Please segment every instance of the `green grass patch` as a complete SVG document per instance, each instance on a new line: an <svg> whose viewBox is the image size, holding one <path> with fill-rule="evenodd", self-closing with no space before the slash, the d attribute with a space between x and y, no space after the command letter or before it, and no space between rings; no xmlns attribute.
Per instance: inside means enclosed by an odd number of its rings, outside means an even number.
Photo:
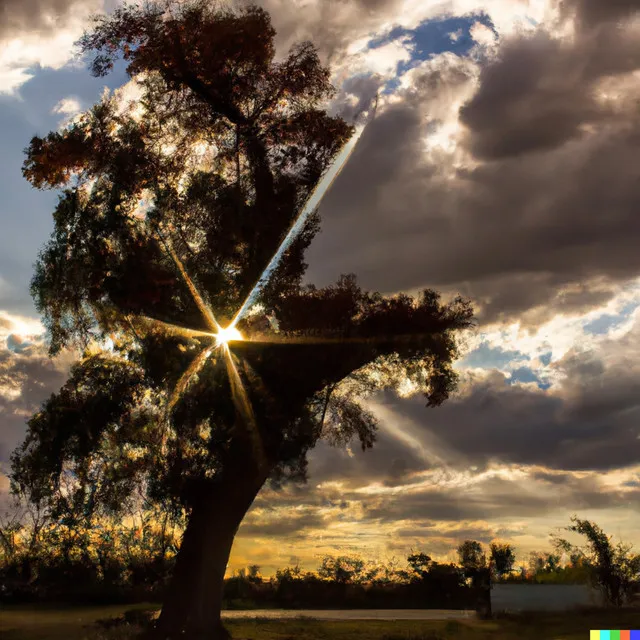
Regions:
<svg viewBox="0 0 640 640"><path fill-rule="evenodd" d="M305 619L281 620L231 620L226 623L235 638L246 640L455 640L586 640L590 629L640 629L640 611L603 611L575 613L533 614L505 616L489 621L466 620L462 621L317 621ZM154 605L100 607L41 607L13 606L0 608L0 636L4 640L123 640L136 638L139 628L129 625L122 625L106 630L98 621L111 618L123 617L125 612L134 609L138 611L150 610Z"/></svg>

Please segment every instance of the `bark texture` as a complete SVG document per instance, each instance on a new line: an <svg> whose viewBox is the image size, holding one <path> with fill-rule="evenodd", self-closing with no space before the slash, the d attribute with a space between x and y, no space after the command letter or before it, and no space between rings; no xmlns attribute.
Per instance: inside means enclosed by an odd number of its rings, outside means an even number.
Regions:
<svg viewBox="0 0 640 640"><path fill-rule="evenodd" d="M221 622L221 613L225 573L234 538L245 515L266 479L265 474L251 473L244 469L237 469L234 473L226 474L225 479L202 493L194 503L177 557L174 573L154 635L156 639L169 640L188 638L192 640L227 640L230 636Z"/></svg>

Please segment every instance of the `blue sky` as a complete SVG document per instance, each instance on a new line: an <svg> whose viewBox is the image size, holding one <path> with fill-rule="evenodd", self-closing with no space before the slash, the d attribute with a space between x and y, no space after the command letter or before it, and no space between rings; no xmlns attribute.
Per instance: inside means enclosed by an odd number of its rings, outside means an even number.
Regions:
<svg viewBox="0 0 640 640"><path fill-rule="evenodd" d="M400 40L406 42L412 52L411 59L398 65L397 72L401 74L413 67L418 62L445 52L450 52L460 56L467 56L476 44L470 33L472 26L477 23L483 24L496 32L495 28L489 16L482 14L471 14L466 16L448 17L426 20L414 28L396 27L385 34L371 39L368 44L369 48L374 49L394 41Z"/></svg>
<svg viewBox="0 0 640 640"><path fill-rule="evenodd" d="M30 68L32 78L24 84L16 95L0 95L0 130L2 134L2 172L0 176L0 191L2 195L2 232L0 236L0 278L10 286L8 293L3 292L2 303L4 308L18 314L35 315L35 310L28 291L33 265L38 251L43 245L52 229L52 219L50 214L57 199L56 193L35 191L22 177L21 170L24 149L33 135L43 135L58 128L65 115L54 113L55 106L62 100L69 97L76 98L85 109L98 101L105 86L115 90L127 80L121 64L117 72L105 78L95 79L89 74L83 65L55 70L39 67Z"/></svg>

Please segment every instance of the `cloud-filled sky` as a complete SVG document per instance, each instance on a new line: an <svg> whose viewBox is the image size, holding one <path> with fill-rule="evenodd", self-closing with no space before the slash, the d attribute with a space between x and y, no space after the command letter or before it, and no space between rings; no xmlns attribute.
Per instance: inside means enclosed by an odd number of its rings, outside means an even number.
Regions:
<svg viewBox="0 0 640 640"><path fill-rule="evenodd" d="M267 571L296 561L313 568L322 554L354 550L368 557L400 558L416 547L444 558L461 539L510 540L522 559L532 550L548 548L548 535L575 514L597 520L609 533L640 544L640 216L640 0L262 0L276 25L279 53L301 39L311 39L332 66L338 94L330 109L351 118L380 91L379 111L320 209L324 227L309 251L309 280L323 286L344 273L357 273L362 286L390 293L428 287L473 298L480 324L467 338L459 392L441 408L427 410L420 399L380 395L370 407L380 421L380 440L371 452L320 445L313 453L307 486L262 491L241 530L232 555L232 568L255 562ZM52 362L44 354L41 326L27 290L34 260L51 229L55 194L35 192L21 177L22 151L34 134L45 134L98 100L105 85L113 90L127 81L121 67L105 79L93 79L71 47L94 10L113 10L116 0L5 0L0 7L0 310L0 492L7 491L8 454L22 439L25 418L64 381L70 355Z"/></svg>

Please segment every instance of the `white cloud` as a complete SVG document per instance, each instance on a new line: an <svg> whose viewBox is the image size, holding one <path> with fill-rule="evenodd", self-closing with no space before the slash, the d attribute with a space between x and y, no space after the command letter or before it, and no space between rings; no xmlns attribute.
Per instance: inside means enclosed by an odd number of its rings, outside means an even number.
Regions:
<svg viewBox="0 0 640 640"><path fill-rule="evenodd" d="M52 110L52 113L60 114L71 117L77 115L82 109L80 101L76 96L69 96L62 99L56 104Z"/></svg>
<svg viewBox="0 0 640 640"><path fill-rule="evenodd" d="M361 64L364 70L384 75L393 74L399 62L408 62L411 58L411 50L403 41L394 41L377 48L369 50L361 54Z"/></svg>
<svg viewBox="0 0 640 640"><path fill-rule="evenodd" d="M470 34L474 41L481 45L481 46L490 47L496 44L497 37L493 30L479 22L475 22L470 29Z"/></svg>
<svg viewBox="0 0 640 640"><path fill-rule="evenodd" d="M474 339L479 343L486 340L490 346L499 347L506 351L517 350L533 358L547 352L553 353L552 361L559 360L578 344L582 349L595 348L613 339L620 339L632 329L636 313L603 335L595 335L585 332L586 325L606 315L616 316L631 303L640 302L640 279L630 285L620 288L618 293L605 305L582 314L560 314L533 330L526 328L517 322L508 326L498 327L480 333Z"/></svg>
<svg viewBox="0 0 640 640"><path fill-rule="evenodd" d="M17 334L25 337L40 336L44 333L44 328L39 320L29 317L18 315L5 310L0 310L0 344L6 340L10 335Z"/></svg>

